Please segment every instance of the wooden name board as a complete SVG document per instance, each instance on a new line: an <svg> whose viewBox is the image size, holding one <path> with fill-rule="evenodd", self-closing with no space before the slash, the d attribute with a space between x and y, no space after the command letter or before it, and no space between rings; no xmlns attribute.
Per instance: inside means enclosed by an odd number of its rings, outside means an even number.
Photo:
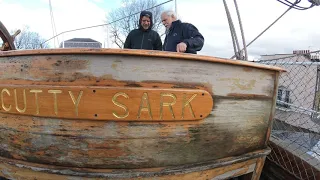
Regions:
<svg viewBox="0 0 320 180"><path fill-rule="evenodd" d="M118 88L112 87L77 87L55 86L13 86L9 85L5 87L0 85L0 96L1 102L0 113L6 113L44 117L50 117L80 119L107 120L126 121L153 121L157 120L162 121L195 120L203 119L209 115L213 106L213 100L211 96L207 91L201 90L177 89Z"/></svg>

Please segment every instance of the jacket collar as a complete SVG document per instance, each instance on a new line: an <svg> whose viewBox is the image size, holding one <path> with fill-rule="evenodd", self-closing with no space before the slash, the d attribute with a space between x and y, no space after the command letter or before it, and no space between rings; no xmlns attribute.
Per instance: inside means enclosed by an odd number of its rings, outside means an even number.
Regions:
<svg viewBox="0 0 320 180"><path fill-rule="evenodd" d="M140 24L138 29L143 32L147 32L151 30L151 27L149 27L146 31Z"/></svg>
<svg viewBox="0 0 320 180"><path fill-rule="evenodd" d="M175 26L176 26L182 23L180 20L175 20L177 21L173 21L171 26L170 29L171 30L175 28Z"/></svg>

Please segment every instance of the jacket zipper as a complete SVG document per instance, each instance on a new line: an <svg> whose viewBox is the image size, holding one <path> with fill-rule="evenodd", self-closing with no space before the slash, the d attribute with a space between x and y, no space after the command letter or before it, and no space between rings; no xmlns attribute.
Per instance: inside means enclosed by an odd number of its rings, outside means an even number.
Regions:
<svg viewBox="0 0 320 180"><path fill-rule="evenodd" d="M142 49L144 38L144 32L143 35L141 45L141 49Z"/></svg>
<svg viewBox="0 0 320 180"><path fill-rule="evenodd" d="M169 40L168 36L169 36L171 31L169 30L168 34L166 36L166 40L167 40L165 44L164 50L166 51L167 49L167 45Z"/></svg>
<svg viewBox="0 0 320 180"><path fill-rule="evenodd" d="M167 39L168 34L166 37L167 42L166 40L166 42L164 50L166 51L167 50L167 46L169 39L168 37Z"/></svg>

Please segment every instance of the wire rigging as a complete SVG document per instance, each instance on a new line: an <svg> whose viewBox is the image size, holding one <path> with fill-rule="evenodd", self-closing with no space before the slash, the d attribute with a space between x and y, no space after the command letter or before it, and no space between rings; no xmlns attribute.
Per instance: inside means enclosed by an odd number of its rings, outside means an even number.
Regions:
<svg viewBox="0 0 320 180"><path fill-rule="evenodd" d="M237 59L242 59L241 55L242 54L238 53L240 49L239 43L238 40L235 29L233 23L228 7L227 2L226 4L226 0L223 0L228 21L230 30L232 40L234 51L236 58Z"/></svg>
<svg viewBox="0 0 320 180"><path fill-rule="evenodd" d="M311 5L307 7L303 7L298 5L301 1L302 0L297 0L293 3L288 0L276 0L279 2L285 5L294 8L292 9L302 10L306 10L311 8L317 5L320 5L320 1L318 0L308 0L311 4Z"/></svg>
<svg viewBox="0 0 320 180"><path fill-rule="evenodd" d="M290 10L296 5L296 4L301 2L301 0L296 0L296 2L292 5L283 13L272 23L265 29L256 37L250 42L245 46L247 47L249 46L255 41L269 29L279 20ZM237 57L236 54L231 57L231 59L232 59L236 57ZM241 52L243 50L242 48ZM278 1L280 0L276 0Z"/></svg>
<svg viewBox="0 0 320 180"><path fill-rule="evenodd" d="M51 0L49 0L49 4L50 14L52 27L53 35L54 37L57 33L55 24L54 17L52 7ZM57 37L57 42L59 45L59 40L57 36L56 39ZM55 38L54 40L54 46L56 43Z"/></svg>
<svg viewBox="0 0 320 180"><path fill-rule="evenodd" d="M300 0L295 0L295 2L292 2L288 0L276 0L279 2L290 7L282 14L272 23L255 38L250 42L246 45L244 34L244 30L243 29L238 6L236 0L234 0L235 5L241 33L242 37L242 40L244 48L240 50L240 48L238 40L234 26L232 20L229 10L227 6L226 0L223 0L225 7L227 17L232 38L235 56L234 54L231 58L231 59L235 58L239 59L243 59L247 60L248 56L247 51L247 47L249 46L255 41L270 28L280 19L290 10L293 9L302 10L306 10L311 8L315 6L319 6L320 4L320 0L307 0L312 4L308 7L305 7L297 5L302 1ZM64 31L58 34L57 35L56 28L54 22L53 14L52 10L51 1L49 0L50 10L51 19L52 23L53 33L54 36L48 39L41 43L40 42L40 46L42 49L42 45L50 40L59 36L65 33L82 30L92 28L109 25L120 21L132 16L139 14L141 11L137 12L108 23L97 25L80 28ZM151 7L144 10L149 10L165 4L175 0L169 0L162 3L156 5L152 7ZM244 58L242 54L244 50L245 57Z"/></svg>
<svg viewBox="0 0 320 180"><path fill-rule="evenodd" d="M71 30L64 31L52 37L41 43L40 42L40 46L41 48L43 44L56 37L62 34L75 31L87 29L92 28L103 26L109 25L120 21L127 18L135 15L140 14L141 11L137 12L136 12L127 16L121 18L111 22L103 24L91 26L80 28L75 29ZM156 5L149 8L143 10L149 10L165 4L170 2L174 0L169 0L167 1L166 1L162 3Z"/></svg>
<svg viewBox="0 0 320 180"><path fill-rule="evenodd" d="M237 2L238 1L234 0L234 2L238 18L240 28L242 39L245 58L244 56L245 61L246 60L248 60L248 55L246 45L245 37L243 28L241 19L240 14L239 8L238 7ZM241 54L242 49L240 52Z"/></svg>

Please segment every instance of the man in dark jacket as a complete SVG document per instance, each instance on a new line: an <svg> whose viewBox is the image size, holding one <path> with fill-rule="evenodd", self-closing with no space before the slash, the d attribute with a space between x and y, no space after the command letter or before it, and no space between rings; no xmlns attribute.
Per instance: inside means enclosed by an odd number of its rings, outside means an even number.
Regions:
<svg viewBox="0 0 320 180"><path fill-rule="evenodd" d="M179 20L177 20L177 18L174 12L172 11L166 11L161 14L161 19L163 24L166 28L166 37L164 42L163 49L164 51L181 52L197 54L198 53L196 52L201 50L204 44L204 38L195 26L189 23L183 23Z"/></svg>
<svg viewBox="0 0 320 180"><path fill-rule="evenodd" d="M137 49L156 50L162 50L162 43L161 39L159 35L156 31L152 30L153 22L152 13L148 11L143 11L140 13L139 24L139 28L137 29L132 30L128 35L125 42L124 47L124 48L133 49Z"/></svg>

